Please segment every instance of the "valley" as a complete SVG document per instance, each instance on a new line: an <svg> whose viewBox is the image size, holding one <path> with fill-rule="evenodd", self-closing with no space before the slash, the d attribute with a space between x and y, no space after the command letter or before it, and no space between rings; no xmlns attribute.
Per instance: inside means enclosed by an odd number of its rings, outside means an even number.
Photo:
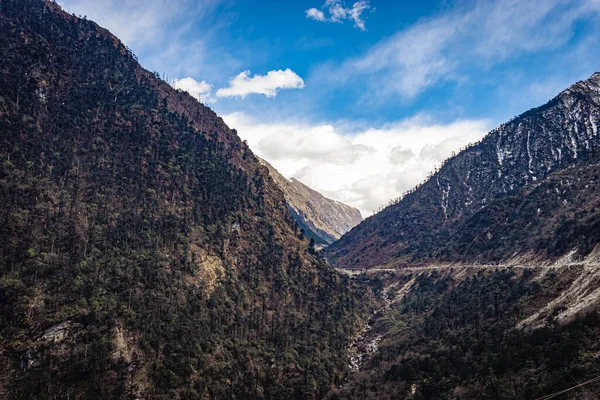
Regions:
<svg viewBox="0 0 600 400"><path fill-rule="evenodd" d="M86 18L65 12L58 3L47 0L0 0L0 398L11 400L107 399L196 400L243 399L415 399L536 399L597 400L600 393L600 187L600 72L570 86L541 107L533 108L491 130L484 138L454 153L419 184L364 221L358 209L326 197L297 180L285 178L266 161L258 158L245 140L196 95L175 88L159 73L144 69L131 49L112 33ZM342 176L348 158L357 162L380 151L363 143L373 131L339 140L332 126L322 125L309 139L292 141L297 133L279 125L277 133L288 132L282 143L267 135L256 141L267 154L279 145L296 155L297 166L309 160L334 164ZM279 89L304 89L304 81L287 68L251 78L246 70L214 94L220 99L257 94L274 101ZM370 191L376 176L337 186L330 192L361 204L379 201L388 191ZM272 76L294 82L247 93ZM415 153L389 143L389 158L394 155L415 159ZM358 19L336 1L327 3L341 17ZM308 9L306 18L326 19L322 10ZM311 164L301 167L310 176Z"/></svg>
<svg viewBox="0 0 600 400"><path fill-rule="evenodd" d="M448 398L480 398L489 396L503 398L536 398L570 386L571 379L579 373L581 378L572 381L576 383L595 378L600 372L600 348L590 342L598 332L595 310L600 299L600 270L597 257L578 261L566 260L550 265L504 265L500 266L466 265L417 267L398 270L376 268L353 274L353 279L366 281L378 290L379 305L367 323L356 347L358 351L352 363L357 373L337 390L332 398ZM577 356L560 364L558 371L539 366L540 355L520 353L518 361L498 358L490 364L490 341L507 351L514 351L515 339L532 345L555 329L560 334L588 341L590 358L585 362ZM501 375L519 371L519 375L533 373L526 366L538 365L536 372L555 376L556 381L537 380L515 384L514 377ZM594 380L584 387L572 389L569 399L593 399L600 387ZM548 350L543 344L547 357L563 357L564 347ZM497 373L496 388L488 388L491 376L487 368ZM503 339L486 336L485 329L490 329ZM466 383L460 368L466 368L470 377ZM479 379L473 375L476 368L482 368ZM474 365L455 368L467 360ZM483 297L463 299L467 293ZM445 377L434 377L442 368ZM476 348L485 352L477 356ZM431 365L421 364L429 358ZM433 348L425 339L434 341ZM456 352L451 357L445 351ZM403 368L410 368L410 373L404 372ZM476 287L486 288L482 293ZM567 372L571 378L563 379ZM429 351L418 350L424 346ZM510 367L502 365L509 361Z"/></svg>

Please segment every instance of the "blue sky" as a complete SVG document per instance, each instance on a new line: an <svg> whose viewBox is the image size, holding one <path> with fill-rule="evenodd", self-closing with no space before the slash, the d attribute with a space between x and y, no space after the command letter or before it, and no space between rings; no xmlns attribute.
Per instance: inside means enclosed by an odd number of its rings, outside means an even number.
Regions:
<svg viewBox="0 0 600 400"><path fill-rule="evenodd" d="M567 86L600 70L599 0L411 1L367 0L248 1L234 0L61 0L65 10L86 16L111 30L136 52L145 68L162 73L174 85L191 92L217 112L261 155L287 176L297 178L329 196L358 207L365 215L410 188L455 150L479 138L496 125L532 107L543 104Z"/></svg>

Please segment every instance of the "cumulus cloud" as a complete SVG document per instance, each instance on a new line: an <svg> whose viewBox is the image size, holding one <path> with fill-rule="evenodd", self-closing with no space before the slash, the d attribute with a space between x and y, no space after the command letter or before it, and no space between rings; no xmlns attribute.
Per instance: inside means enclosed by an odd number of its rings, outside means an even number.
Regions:
<svg viewBox="0 0 600 400"><path fill-rule="evenodd" d="M428 117L420 116L400 121L377 128L364 129L358 132L348 132L343 125L313 125L300 121L287 121L275 123L260 122L244 113L234 113L224 116L224 120L245 139L256 154L266 159L286 177L298 179L329 197L346 203L360 209L364 216L370 215L374 210L418 184L437 166L455 151L468 144L482 138L489 130L489 122L481 120L461 120L443 125Z"/></svg>
<svg viewBox="0 0 600 400"><path fill-rule="evenodd" d="M459 148L464 145L464 141L459 137L451 137L444 140L439 143L430 143L424 146L421 150L419 154L420 158L426 162L431 162L438 163L446 158L453 151Z"/></svg>
<svg viewBox="0 0 600 400"><path fill-rule="evenodd" d="M219 97L239 97L244 98L249 94L262 94L270 98L276 96L278 91L284 89L303 89L305 86L303 79L290 69L283 70L273 70L268 72L267 75L256 75L250 78L250 71L247 70L230 79L228 87L219 89L216 94Z"/></svg>
<svg viewBox="0 0 600 400"><path fill-rule="evenodd" d="M389 158L393 165L404 165L411 161L415 155L411 149L404 148L403 146L395 146L390 151Z"/></svg>
<svg viewBox="0 0 600 400"><path fill-rule="evenodd" d="M363 12L371 8L367 0L360 0L355 2L351 8L345 8L341 0L326 0L321 9L313 8L306 10L306 16L307 18L322 22L342 22L345 20L350 20L354 22L354 26L364 31L366 31L365 22L362 16ZM324 10L329 14L328 18L325 14Z"/></svg>
<svg viewBox="0 0 600 400"><path fill-rule="evenodd" d="M336 66L326 66L317 71L323 80L343 85L353 80L366 80L378 96L386 94L398 94L406 98L413 98L428 88L449 81L462 81L468 74L468 70L473 67L486 69L510 59L526 54L559 48L567 43L573 36L578 22L592 18L600 13L600 3L596 0L583 0L576 2L553 0L508 0L496 2L483 1L464 3L426 20L421 21L384 39L359 56L348 60Z"/></svg>
<svg viewBox="0 0 600 400"><path fill-rule="evenodd" d="M198 100L203 103L209 103L217 100L212 96L212 92L213 86L205 81L201 81L199 82L194 79L190 77L175 80L172 85L175 89L179 89L187 92Z"/></svg>
<svg viewBox="0 0 600 400"><path fill-rule="evenodd" d="M373 148L367 145L353 143L347 138L335 132L334 127L330 125L315 126L303 132L291 129L278 129L271 134L260 139L257 146L265 157L270 160L276 160L283 157L290 159L309 159L314 161L331 163L341 165L351 165L363 155L374 152Z"/></svg>
<svg viewBox="0 0 600 400"><path fill-rule="evenodd" d="M306 17L318 21L323 22L327 20L324 14L324 12L315 8L311 8L307 10L306 11Z"/></svg>

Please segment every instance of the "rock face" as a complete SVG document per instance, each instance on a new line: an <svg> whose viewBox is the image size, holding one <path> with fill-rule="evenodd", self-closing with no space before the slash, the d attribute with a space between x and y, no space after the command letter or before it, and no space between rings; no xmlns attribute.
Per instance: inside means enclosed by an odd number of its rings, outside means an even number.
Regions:
<svg viewBox="0 0 600 400"><path fill-rule="evenodd" d="M90 21L64 13L55 2L38 0L0 0L0 399L114 398L175 399L285 398L300 399L320 397L343 380L348 369L346 351L358 324L361 307L347 281L316 256L293 222L282 193L240 138L213 112L187 94L175 90L139 65L134 55L117 38Z"/></svg>
<svg viewBox="0 0 600 400"><path fill-rule="evenodd" d="M594 189L598 181L598 161L600 157L600 74L596 73L586 81L578 82L541 107L533 109L494 129L480 142L469 147L450 159L426 181L398 202L366 220L326 250L329 260L339 267L359 268L383 265L395 266L436 261L501 261L518 255L554 257L567 249L574 249L582 255L591 251L598 239L598 198ZM576 227L581 223L577 209L569 205L572 200L585 204L585 216L592 224L587 226L585 235ZM506 245L508 241L520 244L516 249ZM559 233L560 241L551 241Z"/></svg>
<svg viewBox="0 0 600 400"><path fill-rule="evenodd" d="M271 177L283 192L289 209L293 217L309 239L314 237L315 243L329 245L349 231L363 220L360 211L343 203L327 198L296 179L288 180L266 161L260 158L260 162L268 168Z"/></svg>

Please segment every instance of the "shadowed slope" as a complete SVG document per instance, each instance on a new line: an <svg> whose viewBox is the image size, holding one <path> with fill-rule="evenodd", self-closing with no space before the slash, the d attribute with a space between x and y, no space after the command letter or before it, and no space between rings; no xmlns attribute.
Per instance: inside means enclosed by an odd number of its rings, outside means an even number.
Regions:
<svg viewBox="0 0 600 400"><path fill-rule="evenodd" d="M17 399L90 398L310 398L321 395L343 379L346 369L346 347L358 323L356 301L346 282L309 251L307 242L300 239L281 193L247 147L217 116L186 93L179 92L140 67L132 54L112 35L92 22L63 13L56 4L39 0L0 0L0 252L0 325L2 329L0 356L0 397Z"/></svg>

